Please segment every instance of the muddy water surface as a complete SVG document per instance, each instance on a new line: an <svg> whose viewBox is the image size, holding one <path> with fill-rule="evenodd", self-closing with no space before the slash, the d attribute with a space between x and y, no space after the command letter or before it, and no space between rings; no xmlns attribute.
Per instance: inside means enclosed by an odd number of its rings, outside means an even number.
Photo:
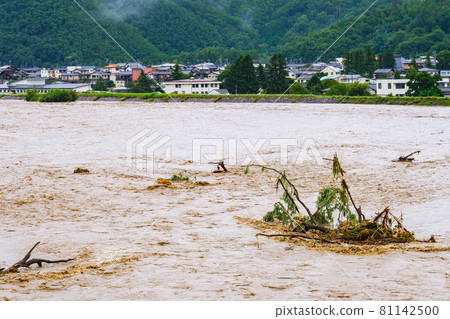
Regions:
<svg viewBox="0 0 450 319"><path fill-rule="evenodd" d="M42 241L32 256L53 259L74 257L75 262L30 269L0 278L0 299L25 300L350 300L372 299L403 300L450 300L449 252L392 252L373 256L343 255L311 250L270 239L255 239L256 230L237 221L234 216L261 218L272 206L275 197L274 177L254 169L246 176L238 165L231 166L229 174L212 174L213 165L192 163L193 139L221 140L224 146L224 157L228 159L236 142L237 164L241 164L250 154L243 141L248 139L253 145L264 138L258 153L267 164L281 168L279 146L272 142L282 138L299 141L288 148L289 172L308 204L312 205L321 186L331 182L329 164L315 161L313 152L308 152L305 161L295 164L305 145L315 146L322 157L329 158L338 153L355 197L368 215L390 205L394 213L403 215L408 228L424 239L434 233L440 245L448 245L450 241L448 210L450 206L450 108L354 105L262 104L221 104L196 103L170 104L84 102L68 104L42 104L0 100L0 266L7 266L20 259L35 242ZM149 129L171 137L170 141L155 154L160 166L153 172L136 169L127 165L126 141L144 129ZM211 185L170 188L151 188L158 177L170 177L184 170L184 175ZM416 150L422 150L415 163L397 163L392 160ZM72 174L76 167L88 168L91 174ZM170 146L172 154L169 161L163 161L166 146ZM204 153L213 153L212 148L205 148Z"/></svg>

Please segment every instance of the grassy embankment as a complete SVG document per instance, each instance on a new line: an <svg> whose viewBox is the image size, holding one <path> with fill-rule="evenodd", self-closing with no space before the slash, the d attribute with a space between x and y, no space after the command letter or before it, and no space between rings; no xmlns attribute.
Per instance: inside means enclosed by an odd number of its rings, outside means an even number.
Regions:
<svg viewBox="0 0 450 319"><path fill-rule="evenodd" d="M114 98L120 101L124 101L128 99L139 99L149 102L179 102L204 100L210 102L241 102L254 103L260 100L268 103L277 101L286 103L329 103L352 104L372 104L395 105L441 106L450 106L450 98L442 97L395 97L365 96L361 97L339 96L323 96L286 94L281 96L277 95L207 95L175 94L171 95L156 93L108 93L82 93L77 96L90 99L94 101L105 98ZM18 97L24 97L24 95L14 95ZM0 95L0 98L4 96Z"/></svg>
<svg viewBox="0 0 450 319"><path fill-rule="evenodd" d="M172 99L178 102L182 102L191 100L204 99L211 100L217 102L223 99L230 100L244 100L248 102L256 102L262 99L270 103L270 99L275 102L278 98L282 98L284 103L287 99L292 103L311 102L318 99L322 104L324 100L329 100L335 103L364 104L409 105L436 106L450 106L450 98L438 97L391 97L369 96L360 97L336 96L323 96L287 94L282 96L274 95L223 95L217 96L203 95L176 94L172 95L151 93L84 93L80 96L93 97L93 101L106 97L114 97L121 101L124 101L131 98L137 98L151 102L156 101L170 102Z"/></svg>

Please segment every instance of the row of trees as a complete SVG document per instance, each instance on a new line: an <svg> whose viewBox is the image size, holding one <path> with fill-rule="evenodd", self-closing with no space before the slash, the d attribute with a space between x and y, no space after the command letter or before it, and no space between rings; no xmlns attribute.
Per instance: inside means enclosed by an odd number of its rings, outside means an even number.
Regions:
<svg viewBox="0 0 450 319"><path fill-rule="evenodd" d="M239 57L235 62L225 69L218 78L222 81L224 86L230 93L239 94L254 94L262 91L267 94L280 94L284 93L297 94L321 94L322 90L329 88L326 94L331 95L364 96L370 95L369 87L367 84L355 83L348 85L340 83L334 80L319 80L325 75L321 73L315 74L307 82L305 87L299 82L294 83L288 78L288 74L286 70L286 60L282 54L274 54L270 59L269 63L264 67L260 64L255 68L252 58L248 55Z"/></svg>
<svg viewBox="0 0 450 319"><path fill-rule="evenodd" d="M223 82L223 86L231 93L240 94L254 94L264 90L265 93L270 94L280 94L286 92L290 85L286 68L287 64L283 55L279 54L274 54L270 59L269 63L264 67L260 64L255 69L253 60L250 55L240 56L234 63L229 66L220 74L218 79Z"/></svg>
<svg viewBox="0 0 450 319"><path fill-rule="evenodd" d="M372 49L369 44L365 50L357 50L350 52L349 50L345 50L343 56L344 73L347 74L355 73L371 77L376 68L394 68L396 64L395 58L392 50L386 49L376 57ZM430 57L430 53L427 53L425 67L432 68L436 68L441 70L450 69L450 51L446 50L443 50L436 55L436 65L433 64ZM411 63L412 67L418 69L417 64L414 58Z"/></svg>
<svg viewBox="0 0 450 319"><path fill-rule="evenodd" d="M392 50L386 49L376 57L375 54L370 45L368 45L365 50L356 50L352 52L345 50L343 55L343 59L344 73L347 74L355 73L372 77L373 74L376 68L394 68L396 63L394 55Z"/></svg>

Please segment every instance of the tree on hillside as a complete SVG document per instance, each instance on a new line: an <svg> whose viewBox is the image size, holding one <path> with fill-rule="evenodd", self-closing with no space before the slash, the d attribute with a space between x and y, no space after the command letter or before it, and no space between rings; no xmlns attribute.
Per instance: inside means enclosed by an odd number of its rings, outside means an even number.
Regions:
<svg viewBox="0 0 450 319"><path fill-rule="evenodd" d="M141 72L137 80L134 84L132 84L130 88L129 87L128 92L135 93L147 93L154 92L153 85L153 81L145 74L143 70L141 70Z"/></svg>
<svg viewBox="0 0 450 319"><path fill-rule="evenodd" d="M335 83L334 83L326 93L326 95L335 96L346 96L348 92L348 87L347 85L342 83L337 82Z"/></svg>
<svg viewBox="0 0 450 319"><path fill-rule="evenodd" d="M230 93L241 94L254 94L258 92L259 88L259 82L253 65L253 61L249 55L245 56L240 56L229 68L226 72L221 78L224 82L224 86Z"/></svg>
<svg viewBox="0 0 450 319"><path fill-rule="evenodd" d="M427 68L433 68L434 66L431 61L430 54L431 53L427 52L425 66Z"/></svg>
<svg viewBox="0 0 450 319"><path fill-rule="evenodd" d="M362 74L366 73L366 63L364 54L362 50L356 50L354 54L354 60L355 66L354 64L354 69L357 74Z"/></svg>
<svg viewBox="0 0 450 319"><path fill-rule="evenodd" d="M297 82L295 84L290 87L289 92L291 94L309 94L309 92L301 83Z"/></svg>
<svg viewBox="0 0 450 319"><path fill-rule="evenodd" d="M348 84L348 90L347 94L350 96L370 96L369 85L366 83L362 83L356 82L354 83Z"/></svg>
<svg viewBox="0 0 450 319"><path fill-rule="evenodd" d="M410 80L407 84L409 88L405 95L410 96L443 96L443 92L437 87L437 82L443 79L441 77L438 73L432 76L427 72L419 72L411 75Z"/></svg>
<svg viewBox="0 0 450 319"><path fill-rule="evenodd" d="M344 74L349 74L353 71L351 70L352 68L353 63L352 60L352 56L348 49L346 49L343 54L343 60Z"/></svg>
<svg viewBox="0 0 450 319"><path fill-rule="evenodd" d="M394 55L392 50L388 49L386 49L381 53L379 54L378 58L379 67L384 68L394 68L396 64Z"/></svg>
<svg viewBox="0 0 450 319"><path fill-rule="evenodd" d="M220 88L222 89L226 89L227 87L226 82L228 78L229 80L231 69L231 65L227 65L224 70L220 73L217 79L218 81L223 82L220 84ZM231 91L230 93L232 93Z"/></svg>
<svg viewBox="0 0 450 319"><path fill-rule="evenodd" d="M338 81L331 79L326 79L321 81L321 85L323 89L329 88L336 84L336 83L340 83Z"/></svg>
<svg viewBox="0 0 450 319"><path fill-rule="evenodd" d="M257 71L256 71L259 83L261 88L264 89L266 88L267 80L266 70L265 69L261 63L260 63L257 68Z"/></svg>
<svg viewBox="0 0 450 319"><path fill-rule="evenodd" d="M437 63L436 67L441 70L450 70L450 51L446 50L439 52L436 56Z"/></svg>
<svg viewBox="0 0 450 319"><path fill-rule="evenodd" d="M370 45L369 44L366 48L365 57L365 62L366 74L372 77L375 70L375 62L376 64L375 54L372 49Z"/></svg>
<svg viewBox="0 0 450 319"><path fill-rule="evenodd" d="M369 85L365 83L354 82L356 83L346 84L335 82L326 93L326 95L337 96L370 96Z"/></svg>
<svg viewBox="0 0 450 319"><path fill-rule="evenodd" d="M413 68L417 70L418 68L418 66L415 58L413 58L410 65L411 70Z"/></svg>
<svg viewBox="0 0 450 319"><path fill-rule="evenodd" d="M176 62L170 76L172 80L179 80L188 78L189 76L183 73L181 68L177 61Z"/></svg>
<svg viewBox="0 0 450 319"><path fill-rule="evenodd" d="M267 83L266 92L269 94L281 94L285 92L289 87L288 73L286 70L287 64L285 59L282 54L275 54L271 57L267 67Z"/></svg>
<svg viewBox="0 0 450 319"><path fill-rule="evenodd" d="M97 81L92 88L95 91L107 91L108 89L105 83L105 82L101 76Z"/></svg>
<svg viewBox="0 0 450 319"><path fill-rule="evenodd" d="M355 73L363 75L367 75L372 76L375 69L375 55L369 44L365 50L358 50L351 52L347 50L344 51L343 58L344 74L350 74Z"/></svg>
<svg viewBox="0 0 450 319"><path fill-rule="evenodd" d="M320 92L323 88L319 75L316 73L308 80L306 85L311 94L320 94Z"/></svg>
<svg viewBox="0 0 450 319"><path fill-rule="evenodd" d="M410 79L415 77L418 73L418 69L412 65L411 66L406 75L406 78Z"/></svg>

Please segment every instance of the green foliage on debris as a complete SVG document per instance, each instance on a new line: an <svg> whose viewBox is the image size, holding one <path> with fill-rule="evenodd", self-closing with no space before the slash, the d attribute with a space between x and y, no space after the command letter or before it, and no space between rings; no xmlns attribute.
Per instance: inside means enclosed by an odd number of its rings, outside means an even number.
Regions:
<svg viewBox="0 0 450 319"><path fill-rule="evenodd" d="M341 237L348 241L352 241L373 242L383 241L387 243L400 242L410 242L414 241L414 234L405 230L400 229L397 227L392 228L376 222L370 221L365 221L362 223L342 223L338 229L342 233Z"/></svg>
<svg viewBox="0 0 450 319"><path fill-rule="evenodd" d="M264 221L268 222L272 222L276 220L280 220L285 226L289 223L289 219L283 209L281 203L275 203L274 206L273 210L270 211L266 213L266 214L263 218Z"/></svg>
<svg viewBox="0 0 450 319"><path fill-rule="evenodd" d="M189 182L189 177L183 176L183 174L181 171L177 176L176 174L172 176L170 180L172 181L179 182Z"/></svg>
<svg viewBox="0 0 450 319"><path fill-rule="evenodd" d="M356 220L356 216L351 212L349 205L349 200L345 193L342 189L338 187L330 186L331 187L326 187L321 190L317 199L316 204L319 208L316 217L317 222L323 225L332 225L333 221L333 213L338 212L339 214L337 220L341 220L342 217L347 220L354 221Z"/></svg>

